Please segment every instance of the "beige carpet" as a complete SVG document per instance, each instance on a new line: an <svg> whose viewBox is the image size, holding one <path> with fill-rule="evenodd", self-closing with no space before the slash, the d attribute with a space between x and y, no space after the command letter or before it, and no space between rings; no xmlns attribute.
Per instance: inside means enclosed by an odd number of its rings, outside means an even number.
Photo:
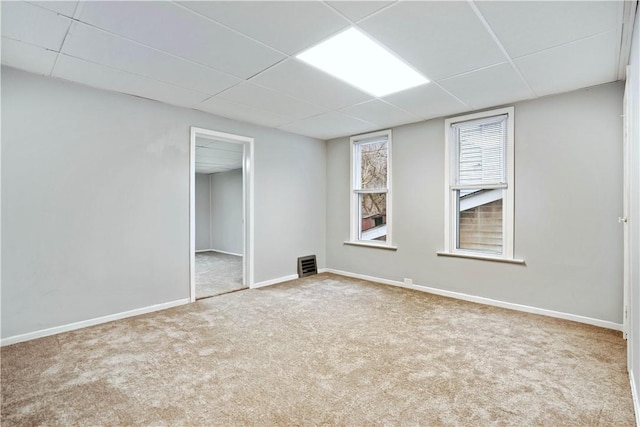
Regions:
<svg viewBox="0 0 640 427"><path fill-rule="evenodd" d="M242 282L242 263L243 257L210 251L206 252L200 252L195 254L195 261L196 295L197 299L213 296L245 288Z"/></svg>
<svg viewBox="0 0 640 427"><path fill-rule="evenodd" d="M323 274L271 287L226 294L181 307L1 348L2 426L25 425L286 425L444 425L461 426L510 425L633 426L634 418L629 383L625 367L625 343L618 332L555 319L469 303L418 292Z"/></svg>

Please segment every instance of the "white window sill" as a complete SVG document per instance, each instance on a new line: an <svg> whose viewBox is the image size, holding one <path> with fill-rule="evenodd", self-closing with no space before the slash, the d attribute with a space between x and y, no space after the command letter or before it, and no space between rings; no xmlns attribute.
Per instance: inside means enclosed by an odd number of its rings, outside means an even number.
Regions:
<svg viewBox="0 0 640 427"><path fill-rule="evenodd" d="M466 253L456 253L440 251L436 253L439 256L452 257L473 259L498 262L516 264L522 265L526 265L525 261L521 259L517 259L503 258L489 255Z"/></svg>
<svg viewBox="0 0 640 427"><path fill-rule="evenodd" d="M371 243L359 241L344 241L343 244L347 245L360 246L381 249L395 251L398 249L397 246L382 244Z"/></svg>

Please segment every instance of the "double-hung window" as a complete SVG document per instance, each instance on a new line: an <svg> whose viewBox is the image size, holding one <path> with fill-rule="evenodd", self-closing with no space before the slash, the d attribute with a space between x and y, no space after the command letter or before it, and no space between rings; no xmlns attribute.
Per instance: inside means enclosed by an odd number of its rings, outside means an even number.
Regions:
<svg viewBox="0 0 640 427"><path fill-rule="evenodd" d="M514 196L514 108L510 107L445 120L446 149L445 182L445 254L485 258L513 260Z"/></svg>
<svg viewBox="0 0 640 427"><path fill-rule="evenodd" d="M351 201L351 243L367 244L391 247L391 129L352 137L350 141L351 145L351 178L352 182Z"/></svg>

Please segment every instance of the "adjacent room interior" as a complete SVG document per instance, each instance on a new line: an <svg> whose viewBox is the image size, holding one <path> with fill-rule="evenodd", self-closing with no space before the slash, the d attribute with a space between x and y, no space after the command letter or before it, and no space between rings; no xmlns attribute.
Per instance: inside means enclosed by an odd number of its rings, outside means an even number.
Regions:
<svg viewBox="0 0 640 427"><path fill-rule="evenodd" d="M265 2L81 1L36 2L2 1L0 337L2 425L636 425L640 419L640 33L637 1L271 1ZM301 259L313 260L312 269L301 268Z"/></svg>
<svg viewBox="0 0 640 427"><path fill-rule="evenodd" d="M196 300L247 288L243 275L244 231L243 178L244 144L218 140L196 136L195 157L195 275Z"/></svg>

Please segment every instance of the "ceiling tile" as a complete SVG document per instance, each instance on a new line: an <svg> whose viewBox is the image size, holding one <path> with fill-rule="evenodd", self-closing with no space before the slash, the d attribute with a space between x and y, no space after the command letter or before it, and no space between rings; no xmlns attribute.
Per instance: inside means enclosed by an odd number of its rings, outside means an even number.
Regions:
<svg viewBox="0 0 640 427"><path fill-rule="evenodd" d="M215 97L246 105L266 111L271 111L282 116L294 118L304 118L324 112L326 109L295 99L283 93L246 82L229 89Z"/></svg>
<svg viewBox="0 0 640 427"><path fill-rule="evenodd" d="M230 171L236 169L240 169L243 165L233 166L234 165L229 166L212 164L204 163L199 163L196 159L195 166L195 173L201 173L210 174Z"/></svg>
<svg viewBox="0 0 640 427"><path fill-rule="evenodd" d="M280 127L280 129L299 134L321 139L329 139L346 135L353 135L377 129L377 125L354 118L333 112L323 114L294 122Z"/></svg>
<svg viewBox="0 0 640 427"><path fill-rule="evenodd" d="M418 117L408 113L391 104L378 100L374 100L344 108L338 112L340 113L370 122L382 127L391 127L414 122L422 120Z"/></svg>
<svg viewBox="0 0 640 427"><path fill-rule="evenodd" d="M217 97L214 97L194 107L197 109L224 117L245 122L272 127L276 127L294 120L295 119L280 115L268 110L264 110L250 106Z"/></svg>
<svg viewBox="0 0 640 427"><path fill-rule="evenodd" d="M216 172L216 170L206 166L208 165L200 165L196 164L195 167L195 173L198 174L210 174Z"/></svg>
<svg viewBox="0 0 640 427"><path fill-rule="evenodd" d="M282 60L285 56L269 48L221 26L186 9L173 3L161 1L132 2L86 2L80 15L80 20L128 38L170 53L214 68L241 78L247 78L268 67Z"/></svg>
<svg viewBox="0 0 640 427"><path fill-rule="evenodd" d="M72 21L68 18L51 11L20 1L1 1L2 15L1 23L2 31L2 36L42 47L56 51L59 51L68 29Z"/></svg>
<svg viewBox="0 0 640 427"><path fill-rule="evenodd" d="M326 2L339 11L349 19L355 22L368 16L380 9L394 3L394 1L331 1Z"/></svg>
<svg viewBox="0 0 640 427"><path fill-rule="evenodd" d="M57 53L45 49L40 47L23 43L2 37L1 50L1 63L5 65L34 73L44 75L49 75L55 63Z"/></svg>
<svg viewBox="0 0 640 427"><path fill-rule="evenodd" d="M125 72L64 55L60 55L52 75L61 78L81 83L90 86L156 100L175 105L189 107L202 101L206 95Z"/></svg>
<svg viewBox="0 0 640 427"><path fill-rule="evenodd" d="M196 139L195 159L196 165L196 172L203 173L213 173L241 168L243 160L243 151L244 145L206 138L198 137Z"/></svg>
<svg viewBox="0 0 640 427"><path fill-rule="evenodd" d="M29 3L33 4L38 6L58 13L64 15L68 17L72 17L77 7L78 1L29 1Z"/></svg>
<svg viewBox="0 0 640 427"><path fill-rule="evenodd" d="M312 45L349 25L349 22L324 3L316 1L243 1L239 2L227 1L188 1L181 4L227 26L288 54L293 54Z"/></svg>
<svg viewBox="0 0 640 427"><path fill-rule="evenodd" d="M199 161L206 162L215 162L226 165L229 164L235 164L241 162L243 155L242 151L238 152L228 151L213 149L198 147L196 147L196 157Z"/></svg>
<svg viewBox="0 0 640 427"><path fill-rule="evenodd" d="M200 157L196 153L196 162L202 165L212 166L229 169L233 169L242 166L242 161L233 160L227 159L219 159L214 157L206 158Z"/></svg>
<svg viewBox="0 0 640 427"><path fill-rule="evenodd" d="M424 119L439 117L470 110L470 107L461 102L433 83L428 84L397 93L383 98L388 102Z"/></svg>
<svg viewBox="0 0 640 427"><path fill-rule="evenodd" d="M531 98L535 96L508 62L498 65L439 81L440 85L474 109L495 106L506 103Z"/></svg>
<svg viewBox="0 0 640 427"><path fill-rule="evenodd" d="M275 66L253 78L250 82L279 91L308 102L323 106L329 109L337 109L372 99L372 97L357 89L327 74L296 59L292 58Z"/></svg>
<svg viewBox="0 0 640 427"><path fill-rule="evenodd" d="M242 153L244 148L243 144L233 143L222 141L215 139L199 137L196 137L196 147L212 150L216 152L221 152Z"/></svg>
<svg viewBox="0 0 640 427"><path fill-rule="evenodd" d="M410 64L422 72L431 80L436 80L470 71L502 62L506 59L488 33L467 2L408 1L398 3L362 21L359 25L371 35Z"/></svg>
<svg viewBox="0 0 640 427"><path fill-rule="evenodd" d="M199 159L196 155L196 161L197 171L207 170L210 173L217 171L237 169L242 167L242 159L238 162L227 162L229 161L221 162L204 159Z"/></svg>
<svg viewBox="0 0 640 427"><path fill-rule="evenodd" d="M611 32L519 58L514 61L521 72L538 96L564 92L617 80L617 49L619 41L615 31Z"/></svg>
<svg viewBox="0 0 640 427"><path fill-rule="evenodd" d="M195 168L195 172L197 173L208 174L212 174L222 172L224 172L235 169L239 169L241 167L235 168L228 168L222 167L212 166L205 164L200 164L196 161Z"/></svg>
<svg viewBox="0 0 640 427"><path fill-rule="evenodd" d="M72 28L63 48L63 53L93 62L169 83L203 93L213 95L238 83L242 80L209 68L158 51L80 23L75 23Z"/></svg>
<svg viewBox="0 0 640 427"><path fill-rule="evenodd" d="M235 153L238 154L235 158L230 158L220 157L216 152L207 154L197 150L196 148L196 161L200 163L219 166L227 168L235 168L242 165L242 153Z"/></svg>
<svg viewBox="0 0 640 427"><path fill-rule="evenodd" d="M514 58L580 39L589 36L615 29L617 24L617 16L622 7L622 2L612 1L519 1L507 2L479 1L475 3L512 58Z"/></svg>

